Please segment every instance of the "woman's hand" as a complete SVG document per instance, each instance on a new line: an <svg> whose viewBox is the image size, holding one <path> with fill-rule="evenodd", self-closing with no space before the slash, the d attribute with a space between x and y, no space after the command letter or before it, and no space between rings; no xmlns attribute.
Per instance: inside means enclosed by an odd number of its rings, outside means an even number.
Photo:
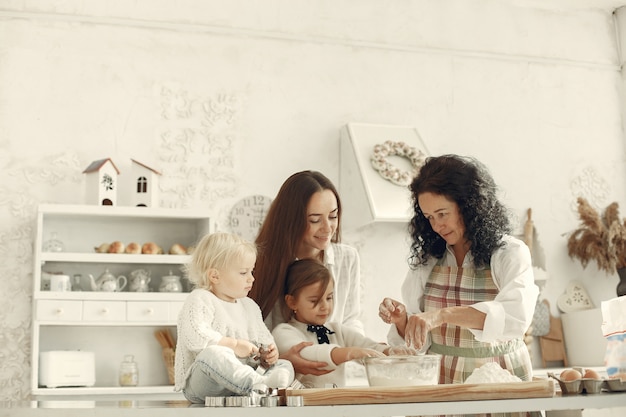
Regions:
<svg viewBox="0 0 626 417"><path fill-rule="evenodd" d="M296 373L304 374L305 375L309 374L318 376L326 374L332 371L322 369L329 365L325 362L319 362L306 360L300 355L300 351L306 347L314 344L311 342L302 342L293 346L286 352L281 353L279 358L289 360L292 364Z"/></svg>
<svg viewBox="0 0 626 417"><path fill-rule="evenodd" d="M417 355L418 353L416 350L411 347L405 346L391 346L385 350L384 354L388 356L400 356L413 355Z"/></svg>
<svg viewBox="0 0 626 417"><path fill-rule="evenodd" d="M407 346L420 350L426 343L428 339L428 335L431 330L441 325L441 315L439 314L441 310L435 310L409 316L405 328L404 336Z"/></svg>
<svg viewBox="0 0 626 417"><path fill-rule="evenodd" d="M277 348L274 344L271 344L265 348L261 348L259 351L259 357L261 364L264 368L268 368L273 365L278 361L279 355Z"/></svg>
<svg viewBox="0 0 626 417"><path fill-rule="evenodd" d="M379 307L379 315L384 322L390 324L395 324L400 335L404 335L405 327L407 323L407 314L405 305L397 301L390 298L384 298Z"/></svg>

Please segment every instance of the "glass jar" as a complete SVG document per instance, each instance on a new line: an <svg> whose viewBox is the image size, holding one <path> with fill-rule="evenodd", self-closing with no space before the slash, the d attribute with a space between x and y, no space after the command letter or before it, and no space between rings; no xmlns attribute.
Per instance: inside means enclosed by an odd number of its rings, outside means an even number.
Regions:
<svg viewBox="0 0 626 417"><path fill-rule="evenodd" d="M43 242L42 247L42 252L63 252L64 248L64 245L62 241L58 239L56 232L51 232L50 239Z"/></svg>
<svg viewBox="0 0 626 417"><path fill-rule="evenodd" d="M120 386L138 386L138 367L133 355L126 355L123 362L120 364L119 381Z"/></svg>
<svg viewBox="0 0 626 417"><path fill-rule="evenodd" d="M159 292L182 292L182 284L180 280L180 277L172 274L171 270L168 275L161 277L161 283L159 287Z"/></svg>

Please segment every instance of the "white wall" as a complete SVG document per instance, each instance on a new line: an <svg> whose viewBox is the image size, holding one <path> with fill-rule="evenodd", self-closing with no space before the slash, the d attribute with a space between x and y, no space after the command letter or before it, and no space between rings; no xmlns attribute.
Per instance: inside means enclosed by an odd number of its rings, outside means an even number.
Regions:
<svg viewBox="0 0 626 417"><path fill-rule="evenodd" d="M455 153L476 155L490 167L521 227L527 208L531 207L545 266L550 276L545 291L556 315L555 301L571 280L583 280L595 304L616 294L617 276L606 276L592 266L584 270L567 256L565 234L576 226L575 197L582 194L601 208L615 200L625 205L625 143L621 121L619 64L612 15L599 11L556 12L521 8L498 0L308 1L298 0L250 1L63 1L4 1L0 7L0 166L0 246L1 314L0 327L0 398L16 399L28 396L28 363L33 226L36 207L39 202L83 203L83 171L92 160L111 156L122 172L130 172L130 157L163 171L162 206L206 208L226 230L228 209L238 198L255 193L274 196L285 177L301 169L318 169L338 182L338 130L348 121L416 126L431 154ZM386 330L375 314L382 295L397 296L406 268L407 243L403 225L375 224L345 232L345 240L359 248L362 260L366 328L373 337L384 338Z"/></svg>

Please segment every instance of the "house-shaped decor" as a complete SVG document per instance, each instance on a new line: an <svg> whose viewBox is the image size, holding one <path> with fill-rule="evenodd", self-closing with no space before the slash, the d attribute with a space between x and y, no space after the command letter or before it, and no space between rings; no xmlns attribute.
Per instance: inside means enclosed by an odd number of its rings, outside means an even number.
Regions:
<svg viewBox="0 0 626 417"><path fill-rule="evenodd" d="M120 172L110 158L93 161L83 172L86 176L86 203L98 205L117 205L118 189L118 176Z"/></svg>
<svg viewBox="0 0 626 417"><path fill-rule="evenodd" d="M133 184L131 184L131 197L130 195L131 206L148 207L158 207L159 203L159 180L160 172L136 160L132 159L132 172L131 172Z"/></svg>

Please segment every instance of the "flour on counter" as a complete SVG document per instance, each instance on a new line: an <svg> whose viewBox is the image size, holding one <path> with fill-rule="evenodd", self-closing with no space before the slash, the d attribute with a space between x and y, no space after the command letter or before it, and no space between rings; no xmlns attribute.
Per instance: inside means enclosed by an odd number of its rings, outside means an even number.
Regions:
<svg viewBox="0 0 626 417"><path fill-rule="evenodd" d="M522 380L518 377L512 374L507 370L501 368L499 364L494 362L484 364L484 365L479 368L475 369L470 376L466 379L465 383L470 384L490 383L507 382L521 382Z"/></svg>

